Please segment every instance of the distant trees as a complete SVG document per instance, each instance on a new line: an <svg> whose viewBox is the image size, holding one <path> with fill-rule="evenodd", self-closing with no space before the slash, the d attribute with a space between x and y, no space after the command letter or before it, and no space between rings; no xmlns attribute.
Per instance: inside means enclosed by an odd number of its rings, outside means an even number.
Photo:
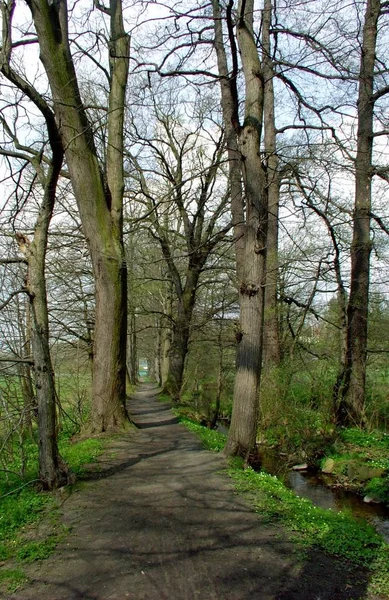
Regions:
<svg viewBox="0 0 389 600"><path fill-rule="evenodd" d="M148 216L144 218L144 224L152 238L158 242L166 266L167 278L174 291L174 314L170 315L171 338L168 352L167 373L163 383L165 391L178 401L183 381L184 368L191 334L192 320L200 278L212 253L219 244L223 243L231 227L227 211L229 195L223 171L224 149L224 136L222 131L212 119L212 112L205 104L196 106L189 118L184 116L184 109L179 107L180 100L185 107L185 100L169 90L167 94L153 98L152 126L142 133L140 127L134 130L134 142L144 147L137 158L132 157L132 162L137 169L136 186L133 192L137 201L143 203ZM143 152L148 157L146 164L142 158Z"/></svg>

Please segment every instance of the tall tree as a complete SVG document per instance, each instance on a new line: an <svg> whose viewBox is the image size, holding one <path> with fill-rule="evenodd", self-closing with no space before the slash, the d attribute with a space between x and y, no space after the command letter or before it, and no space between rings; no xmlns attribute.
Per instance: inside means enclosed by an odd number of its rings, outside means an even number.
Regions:
<svg viewBox="0 0 389 600"><path fill-rule="evenodd" d="M33 151L20 152L22 146L3 118L3 126L14 144L16 150L10 154L15 158L25 161L33 166L42 191L43 197L34 229L32 242L22 233L16 233L19 248L27 265L25 289L30 301L32 326L31 337L38 415L39 451L39 477L44 488L50 490L65 484L72 478L58 451L57 436L56 395L53 369L51 360L49 340L49 325L45 276L45 262L49 227L54 207L56 190L64 155L63 148L57 126L51 109L42 96L13 70L10 63L12 47L12 18L15 5L12 1L2 5L3 17L3 43L1 55L1 71L11 81L18 86L40 111L46 122L51 152L51 159L47 160L48 166L46 170L41 165L42 154ZM7 154L7 151L2 149L2 153Z"/></svg>
<svg viewBox="0 0 389 600"><path fill-rule="evenodd" d="M240 125L236 79L237 75L237 49L233 29L232 14L233 0L229 2L227 10L227 26L232 57L232 71L229 72L223 38L221 11L218 1L214 0L213 5L215 25L215 45L217 54L219 73L221 77L222 105L226 130L227 144L231 144L230 165L231 189L234 183L238 190L238 174L234 171L240 163L244 186L244 203L241 191L232 197L233 220L236 226L235 233L238 247L236 251L240 314L237 336L238 341L232 419L226 446L224 452L228 455L248 455L255 445L259 400L259 388L261 368L264 306L264 289L267 219L267 196L265 168L261 159L260 147L263 123L264 83L261 63L259 58L253 26L254 0L240 2L237 10L236 35L241 57L245 86L245 105L244 123Z"/></svg>
<svg viewBox="0 0 389 600"><path fill-rule="evenodd" d="M267 238L265 294L264 331L263 361L265 370L279 365L281 358L279 331L278 306L277 294L278 284L278 246L280 183L279 160L277 152L277 134L275 120L274 80L275 74L271 46L271 33L273 6L271 0L265 0L264 4L262 24L262 65L264 84L264 159L266 163L266 172L268 203Z"/></svg>
<svg viewBox="0 0 389 600"><path fill-rule="evenodd" d="M68 12L66 0L51 3L46 0L27 0L33 19L38 38L41 59L51 88L54 112L58 123L74 192L91 255L95 282L96 298L91 427L93 433L119 429L125 424L126 331L127 300L126 295L126 267L122 235L123 189L123 129L125 98L129 59L129 37L124 30L121 0L111 0L109 7L97 6L108 15L110 28L109 59L108 142L106 152L105 173L100 165L91 127L80 94L77 76L71 52L68 28Z"/></svg>
<svg viewBox="0 0 389 600"><path fill-rule="evenodd" d="M338 397L337 420L343 424L363 425L365 418L366 370L367 355L370 265L370 256L372 247L371 232L371 190L374 171L372 162L374 135L374 103L389 91L387 86L375 92L374 86L376 63L376 50L379 18L381 11L381 0L368 0L365 8L358 86L357 119L357 145L355 161L355 201L353 217L353 236L351 250L351 276L349 300L347 307L347 342L343 371L337 382Z"/></svg>
<svg viewBox="0 0 389 600"><path fill-rule="evenodd" d="M154 157L153 176L149 178L138 160L133 159L139 173L140 198L145 202L150 218L149 232L159 244L174 291L176 309L172 321L168 368L164 389L176 402L179 398L183 381L185 363L188 351L197 291L201 275L211 254L217 245L223 242L231 227L230 222L225 219L228 196L218 180L222 181L221 167L224 150L224 137L222 131L208 135L206 131L206 119L201 110L198 119L194 114L189 127L183 123L173 102L170 113L155 105L156 126L150 140L146 136L143 142ZM159 186L155 186L157 174L159 178Z"/></svg>

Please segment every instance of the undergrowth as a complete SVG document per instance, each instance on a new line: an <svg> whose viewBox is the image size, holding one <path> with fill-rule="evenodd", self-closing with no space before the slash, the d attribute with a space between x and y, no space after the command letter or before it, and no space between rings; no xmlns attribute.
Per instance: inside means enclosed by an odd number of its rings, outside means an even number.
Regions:
<svg viewBox="0 0 389 600"><path fill-rule="evenodd" d="M60 524L55 494L39 492L34 484L38 482L38 474L37 453L34 449L29 460L28 480L22 483L19 478L0 478L0 561L4 563L0 568L0 587L9 592L15 591L26 579L24 572L20 567L23 563L27 563L47 558L53 551L58 543L67 534L67 529ZM60 453L72 471L79 477L86 473L86 465L96 461L103 450L105 443L103 439L87 439L73 443L67 436L59 442ZM33 532L34 525L44 517L50 517L50 524L47 532L42 539L35 539Z"/></svg>
<svg viewBox="0 0 389 600"><path fill-rule="evenodd" d="M182 422L189 430L198 435L202 442L205 448L214 451L218 452L222 450L225 444L226 440L226 436L218 431L207 428L184 417L180 417L180 422Z"/></svg>

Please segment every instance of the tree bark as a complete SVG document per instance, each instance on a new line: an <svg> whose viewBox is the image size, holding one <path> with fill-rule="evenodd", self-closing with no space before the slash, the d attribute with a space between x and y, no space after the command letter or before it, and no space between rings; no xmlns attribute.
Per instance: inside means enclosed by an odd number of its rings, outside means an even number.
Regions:
<svg viewBox="0 0 389 600"><path fill-rule="evenodd" d="M91 431L96 433L120 429L125 424L126 328L126 271L122 235L123 159L123 126L124 100L127 78L129 55L129 37L124 33L120 0L111 0L109 12L111 28L110 55L110 85L106 184L100 167L90 125L79 92L76 74L69 46L67 5L65 0L49 3L45 0L26 0L32 13L40 48L40 56L46 71L52 93L54 109L64 147L72 184L90 251L93 268L96 292L94 353L93 370Z"/></svg>
<svg viewBox="0 0 389 600"><path fill-rule="evenodd" d="M378 19L380 12L380 0L368 0L366 8L362 42L357 111L358 126L357 135L357 152L355 162L355 203L353 217L353 236L351 250L351 282L349 299L347 309L347 341L346 362L343 379L341 385L342 395L338 410L338 422L344 425L363 425L365 420L366 367L367 353L368 316L371 242L370 228L372 167L374 100L374 74Z"/></svg>
<svg viewBox="0 0 389 600"><path fill-rule="evenodd" d="M63 153L59 143L53 150L53 162L49 169L44 186L44 196L35 227L33 240L31 244L24 235L17 234L19 245L28 262L28 270L26 286L30 301L32 320L31 338L32 352L34 359L34 370L38 416L39 452L39 478L44 489L51 490L64 485L74 480L58 451L57 438L57 417L54 372L51 360L49 338L49 326L45 274L45 261L49 226L54 206L56 187L62 163Z"/></svg>
<svg viewBox="0 0 389 600"><path fill-rule="evenodd" d="M170 353L172 337L172 333L171 324L173 319L172 294L173 294L171 278L167 274L167 291L164 310L167 318L162 321L161 342L161 380L160 385L165 388L170 369Z"/></svg>
<svg viewBox="0 0 389 600"><path fill-rule="evenodd" d="M262 65L264 84L264 151L266 163L267 192L268 198L267 243L264 324L263 365L265 371L269 371L273 367L279 366L281 358L277 296L278 286L278 227L280 182L279 167L279 159L277 154L276 139L274 91L273 81L274 77L274 67L271 55L270 34L272 10L272 0L265 0L264 4L262 28Z"/></svg>
<svg viewBox="0 0 389 600"><path fill-rule="evenodd" d="M253 26L253 0L240 3L238 9L237 36L245 82L245 121L240 129L238 117L238 99L236 85L236 48L232 30L231 13L233 2L228 3L227 24L233 59L233 72L229 74L224 46L219 2L214 0L213 5L215 24L215 45L217 53L219 72L222 79L222 106L228 142L234 152L231 156L230 168L238 189L238 177L233 170L236 157L235 151L239 151L245 191L245 211L241 190L232 200L233 220L236 226L235 233L237 242L236 255L239 295L240 317L237 338L238 342L233 406L230 430L224 452L227 456L236 455L247 457L255 445L259 403L259 389L262 353L267 212L266 179L260 155L260 144L263 121L263 108L264 94L263 75L254 37Z"/></svg>
<svg viewBox="0 0 389 600"><path fill-rule="evenodd" d="M169 370L164 389L172 398L174 402L178 402L182 386L186 359L188 351L190 336L190 331L197 288L199 279L203 264L199 264L196 268L189 266L186 275L186 279L185 286L182 292L178 297L177 315L173 323L171 344L169 354Z"/></svg>

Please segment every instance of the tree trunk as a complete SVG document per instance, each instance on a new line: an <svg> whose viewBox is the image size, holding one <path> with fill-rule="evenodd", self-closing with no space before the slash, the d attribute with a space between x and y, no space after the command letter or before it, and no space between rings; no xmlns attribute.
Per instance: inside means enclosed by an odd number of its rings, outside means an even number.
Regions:
<svg viewBox="0 0 389 600"><path fill-rule="evenodd" d="M50 3L45 0L26 0L32 12L40 49L40 56L45 68L52 92L54 109L65 151L73 188L91 255L96 289L96 297L91 430L96 433L120 429L125 424L126 326L126 271L122 235L123 159L123 127L124 103L129 57L129 40L123 28L120 0L112 0L109 9L111 21L110 66L110 96L109 100L107 166L107 185L101 171L91 130L80 96L75 70L70 51L68 36L68 18L66 0Z"/></svg>
<svg viewBox="0 0 389 600"><path fill-rule="evenodd" d="M279 327L277 293L278 287L278 226L280 181L279 168L279 161L277 153L274 102L274 88L273 84L274 74L273 62L271 55L270 34L272 10L272 0L265 0L264 5L262 29L262 47L263 57L262 64L264 83L264 150L267 167L266 175L267 179L268 211L267 235L266 271L263 362L264 370L267 371L279 365L281 359Z"/></svg>
<svg viewBox="0 0 389 600"><path fill-rule="evenodd" d="M170 354L172 338L172 329L171 327L173 310L172 301L172 283L169 277L168 279L167 284L167 293L164 311L166 315L162 323L161 340L161 387L165 389L168 378L170 369Z"/></svg>
<svg viewBox="0 0 389 600"><path fill-rule="evenodd" d="M138 378L138 366L137 345L136 322L136 318L135 311L132 306L129 310L127 346L127 371L129 383L132 385L136 385Z"/></svg>
<svg viewBox="0 0 389 600"><path fill-rule="evenodd" d="M237 271L240 277L239 289L240 320L237 335L238 342L233 406L230 430L224 452L227 456L240 455L247 458L255 445L259 403L259 389L262 354L264 295L267 214L266 181L260 154L260 146L263 118L263 76L256 46L253 29L253 0L240 3L238 10L237 37L240 51L245 82L245 120L239 134L239 148L241 155L246 207L244 234L244 254L237 252Z"/></svg>
<svg viewBox="0 0 389 600"><path fill-rule="evenodd" d="M369 291L371 242L370 229L373 134L374 104L374 74L378 19L380 12L380 0L368 0L366 8L361 55L361 60L359 77L357 151L355 163L356 172L355 187L355 202L353 218L353 236L351 250L351 279L350 294L347 309L347 342L346 365L342 386L343 396L338 412L338 420L347 425L363 425L365 418L365 400Z"/></svg>
<svg viewBox="0 0 389 600"><path fill-rule="evenodd" d="M34 231L34 238L31 244L21 233L17 235L20 248L24 252L28 262L28 272L26 286L30 301L32 321L31 339L32 351L34 359L34 369L38 417L39 451L39 478L44 489L51 490L75 481L59 454L57 442L57 424L56 395L53 366L51 360L49 340L49 325L45 277L45 260L49 225L54 205L56 186L62 162L62 152L53 155L53 165L49 169L43 201Z"/></svg>
<svg viewBox="0 0 389 600"><path fill-rule="evenodd" d="M186 281L184 289L178 300L177 315L173 325L171 345L169 355L169 370L164 389L172 398L174 402L178 402L180 396L183 380L186 359L188 352L190 336L190 331L197 287L203 264L198 264L196 268L189 268L186 275Z"/></svg>
<svg viewBox="0 0 389 600"><path fill-rule="evenodd" d="M23 434L27 431L30 435L32 431L33 416L34 410L37 408L32 379L32 370L30 364L25 364L21 363L18 367L19 376L23 401L23 413L22 420ZM25 303L25 318L22 314L18 302L18 321L21 338L23 344L22 353L22 358L31 359L32 352L31 345L31 311L29 298Z"/></svg>

